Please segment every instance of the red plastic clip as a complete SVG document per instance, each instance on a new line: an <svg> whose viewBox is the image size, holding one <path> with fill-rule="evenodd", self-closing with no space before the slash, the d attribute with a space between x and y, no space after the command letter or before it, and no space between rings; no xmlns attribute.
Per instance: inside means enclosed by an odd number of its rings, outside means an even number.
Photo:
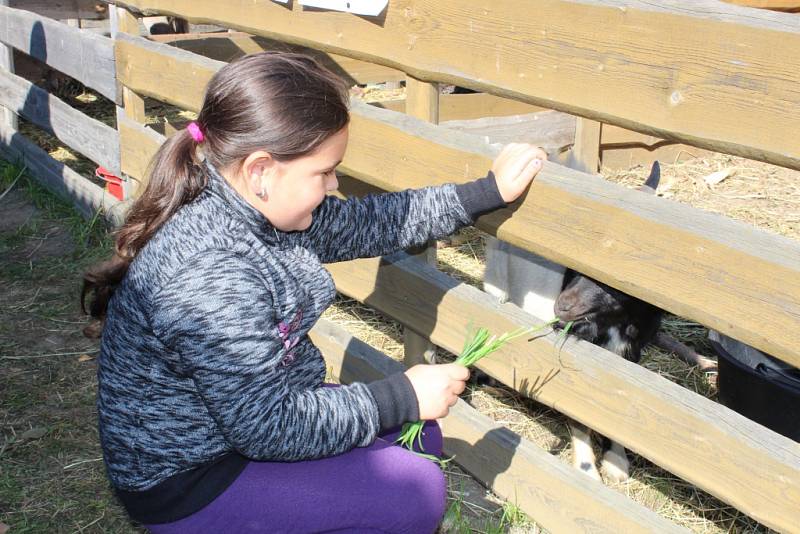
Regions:
<svg viewBox="0 0 800 534"><path fill-rule="evenodd" d="M119 200L122 201L124 197L122 182L121 178L113 174L104 167L100 166L95 170L95 175L106 182L105 188L107 192Z"/></svg>

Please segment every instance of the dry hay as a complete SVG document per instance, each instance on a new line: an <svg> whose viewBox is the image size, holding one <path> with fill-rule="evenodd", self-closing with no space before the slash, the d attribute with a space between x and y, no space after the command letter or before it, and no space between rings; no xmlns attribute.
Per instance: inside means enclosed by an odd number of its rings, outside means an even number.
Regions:
<svg viewBox="0 0 800 534"><path fill-rule="evenodd" d="M697 158L678 163L662 162L662 179L657 191L658 196L689 204L699 209L720 214L793 239L800 239L800 172L768 164L728 155L717 154L703 158ZM602 170L606 179L632 187L642 185L650 169L640 166L630 170ZM716 185L707 184L705 178L717 172L729 175Z"/></svg>

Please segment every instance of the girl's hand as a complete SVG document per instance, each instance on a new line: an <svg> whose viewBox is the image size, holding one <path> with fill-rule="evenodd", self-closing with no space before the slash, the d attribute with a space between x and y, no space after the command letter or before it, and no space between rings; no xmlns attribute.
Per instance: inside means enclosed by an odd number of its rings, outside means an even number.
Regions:
<svg viewBox="0 0 800 534"><path fill-rule="evenodd" d="M543 149L524 143L511 143L506 145L494 161L491 169L495 176L499 192L506 203L513 202L521 195L542 168L547 156Z"/></svg>
<svg viewBox="0 0 800 534"><path fill-rule="evenodd" d="M458 399L458 395L464 391L466 381L469 377L469 370L461 364L450 363L452 364L420 365L413 366L405 372L415 391L418 400L420 420L431 420L446 416L451 406L455 405Z"/></svg>

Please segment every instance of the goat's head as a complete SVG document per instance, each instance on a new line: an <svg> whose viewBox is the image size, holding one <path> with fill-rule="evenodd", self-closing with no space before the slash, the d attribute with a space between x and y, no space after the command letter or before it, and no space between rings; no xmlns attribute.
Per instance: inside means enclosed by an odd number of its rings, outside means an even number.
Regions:
<svg viewBox="0 0 800 534"><path fill-rule="evenodd" d="M650 341L657 331L661 317L661 310L654 306L607 285L572 270L566 270L561 291L554 304L554 312L560 321L559 326L564 327L569 321L573 322L570 332L583 339L606 347L617 352L624 352L624 356L638 360L638 353L641 345ZM639 190L654 193L661 174L658 162L654 162L648 181Z"/></svg>
<svg viewBox="0 0 800 534"><path fill-rule="evenodd" d="M607 285L569 269L565 275L563 288L554 305L554 312L560 321L559 325L563 327L567 322L574 322L570 332L579 337L589 341L602 343L605 336L615 329L618 336L630 339L649 338L654 334L659 322L661 313L659 309L652 305Z"/></svg>

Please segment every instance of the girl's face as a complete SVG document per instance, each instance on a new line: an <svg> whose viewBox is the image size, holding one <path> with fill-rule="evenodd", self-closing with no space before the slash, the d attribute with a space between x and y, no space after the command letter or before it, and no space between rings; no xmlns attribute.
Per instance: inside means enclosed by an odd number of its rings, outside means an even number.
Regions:
<svg viewBox="0 0 800 534"><path fill-rule="evenodd" d="M270 156L255 167L260 175L254 173L251 188L252 195L248 200L255 207L264 214L273 226L282 231L304 231L311 225L313 212L323 201L327 193L336 190L339 186L334 170L342 160L346 149L349 135L347 125L327 139L313 152L305 156L286 162L275 161ZM260 197L254 194L267 193Z"/></svg>

